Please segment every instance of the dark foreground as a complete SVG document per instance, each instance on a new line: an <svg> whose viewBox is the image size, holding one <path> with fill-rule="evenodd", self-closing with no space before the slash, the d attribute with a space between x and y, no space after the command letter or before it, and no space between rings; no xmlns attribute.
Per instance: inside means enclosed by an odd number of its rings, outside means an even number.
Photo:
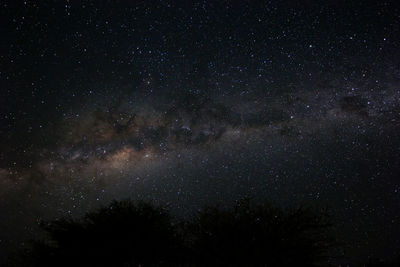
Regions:
<svg viewBox="0 0 400 267"><path fill-rule="evenodd" d="M205 208L190 220L178 220L170 216L166 209L148 203L126 200L112 202L109 206L86 214L81 220L62 219L40 224L42 228L47 234L47 239L32 241L29 249L19 252L10 259L8 266L181 266L330 266L329 250L341 245L335 242L327 213L314 211L303 207L286 211L266 205L251 205L249 200L238 201L232 210L226 210L216 207ZM399 266L370 259L369 262L359 266Z"/></svg>

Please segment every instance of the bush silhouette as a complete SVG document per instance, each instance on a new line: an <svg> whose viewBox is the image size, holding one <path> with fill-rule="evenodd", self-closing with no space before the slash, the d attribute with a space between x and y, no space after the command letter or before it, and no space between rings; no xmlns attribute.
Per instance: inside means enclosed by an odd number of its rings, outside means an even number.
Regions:
<svg viewBox="0 0 400 267"><path fill-rule="evenodd" d="M398 257L392 261L387 261L377 258L371 258L365 263L359 266L366 267L399 267L400 265L400 257Z"/></svg>
<svg viewBox="0 0 400 267"><path fill-rule="evenodd" d="M328 234L327 230L330 226L326 216L322 214L317 215L309 209L301 208L288 212L266 205L251 206L249 201L245 200L238 203L233 211L224 210L214 207L206 209L199 214L189 227L192 234L192 247L197 258L197 262L205 266L316 266L324 260L328 249L333 245L333 240Z"/></svg>
<svg viewBox="0 0 400 267"><path fill-rule="evenodd" d="M114 201L110 206L88 214L80 221L64 220L53 221L41 226L49 234L50 240L46 242L38 241L33 241L33 247L25 261L24 266L29 262L33 266L157 266L165 263L172 264L176 263L178 253L183 249L178 247L182 243L178 236L176 235L168 213L164 209L155 207L149 204L142 202L135 204L128 200L119 202Z"/></svg>
<svg viewBox="0 0 400 267"><path fill-rule="evenodd" d="M173 222L166 210L147 203L126 201L114 201L109 206L87 214L80 220L70 220L64 219L42 224L42 228L48 233L48 239L43 241L33 241L31 249L24 254L19 263L13 262L14 266L316 266L323 262L326 251L332 245L328 230L330 226L324 214L315 214L310 209L301 208L288 212L266 205L251 206L248 200L241 201L231 210L221 209L217 207L206 208L189 221Z"/></svg>

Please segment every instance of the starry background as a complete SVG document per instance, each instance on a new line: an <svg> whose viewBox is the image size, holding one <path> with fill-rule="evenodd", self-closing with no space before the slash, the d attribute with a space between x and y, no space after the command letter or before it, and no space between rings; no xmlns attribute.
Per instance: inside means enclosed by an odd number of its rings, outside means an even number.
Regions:
<svg viewBox="0 0 400 267"><path fill-rule="evenodd" d="M328 206L332 213L336 235L343 244L342 249L332 253L332 262L354 262L371 256L391 259L398 255L400 247L400 148L400 11L393 2L324 1L324 5L309 1L202 1L44 1L1 1L0 20L0 256L2 261L12 249L24 246L26 239L38 237L37 221L68 216L76 217L113 199L148 199L167 206L178 216L189 216L200 207L209 204L231 205L234 200L250 195L257 201L268 200L282 207L304 204L319 208Z"/></svg>

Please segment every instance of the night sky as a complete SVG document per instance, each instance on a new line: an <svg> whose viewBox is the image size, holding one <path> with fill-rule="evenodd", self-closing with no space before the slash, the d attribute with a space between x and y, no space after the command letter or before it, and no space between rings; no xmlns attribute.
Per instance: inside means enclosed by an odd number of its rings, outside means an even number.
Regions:
<svg viewBox="0 0 400 267"><path fill-rule="evenodd" d="M230 205L242 197L251 196L256 201L266 200L283 207L305 204L318 208L329 207L335 226L335 234L344 245L332 255L332 262L354 262L371 256L392 259L400 253L400 11L393 2L348 1L27 1L0 1L0 259L13 249L24 246L26 240L38 236L37 221L68 216L77 217L114 199L126 198L151 200L167 206L179 216L189 216L202 206L211 204Z"/></svg>

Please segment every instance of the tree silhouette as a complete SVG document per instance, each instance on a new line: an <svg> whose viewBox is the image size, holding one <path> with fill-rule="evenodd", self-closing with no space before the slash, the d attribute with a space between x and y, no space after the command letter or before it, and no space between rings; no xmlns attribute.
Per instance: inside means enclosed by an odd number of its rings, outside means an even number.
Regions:
<svg viewBox="0 0 400 267"><path fill-rule="evenodd" d="M400 265L400 257L397 257L395 260L391 261L386 261L381 259L375 258L371 258L365 263L360 265L360 267L399 267Z"/></svg>
<svg viewBox="0 0 400 267"><path fill-rule="evenodd" d="M50 241L34 241L31 251L25 256L25 260L22 265L26 267L28 262L33 266L156 266L177 263L178 253L183 249L178 247L182 243L173 229L173 225L168 214L165 210L143 202L136 203L127 200L119 202L115 201L110 205L95 212L90 212L80 221L76 221L64 219L42 224L42 228L49 234Z"/></svg>
<svg viewBox="0 0 400 267"><path fill-rule="evenodd" d="M326 213L316 214L310 209L302 207L288 212L266 205L251 206L249 200L243 200L238 202L234 210L225 210L214 207L203 210L188 227L191 233L192 247L199 265L206 266L317 266L325 260L326 253L330 247L334 245L333 239L328 232L330 225Z"/></svg>
<svg viewBox="0 0 400 267"><path fill-rule="evenodd" d="M252 206L248 200L239 201L233 209L229 210L216 207L206 208L189 221L173 221L165 209L142 202L135 203L129 200L112 202L109 206L87 214L80 220L63 219L41 224L42 228L48 233L48 239L43 241L33 241L31 249L25 253L19 264L15 262L13 266L315 266L323 262L326 251L332 245L328 230L330 225L324 214L316 214L309 209L301 208L290 211L285 211L266 205Z"/></svg>

